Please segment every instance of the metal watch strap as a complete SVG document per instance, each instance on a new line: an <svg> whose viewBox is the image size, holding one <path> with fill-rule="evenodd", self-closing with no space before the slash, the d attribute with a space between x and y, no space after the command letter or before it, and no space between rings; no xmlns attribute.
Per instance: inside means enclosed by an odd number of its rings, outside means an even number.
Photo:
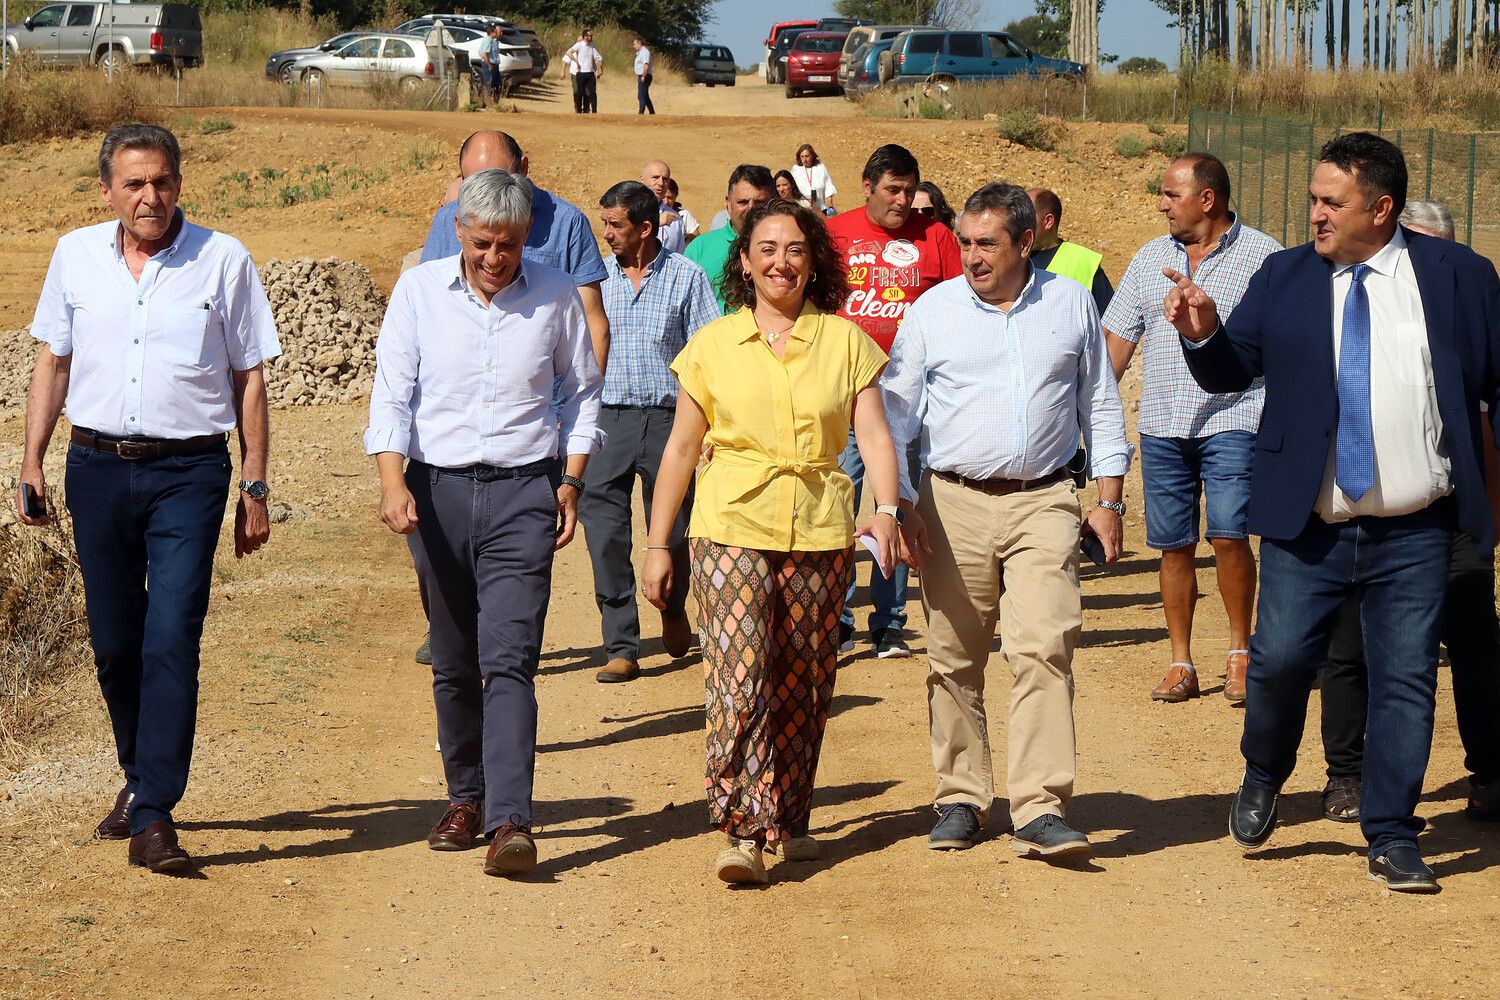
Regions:
<svg viewBox="0 0 1500 1000"><path fill-rule="evenodd" d="M1098 500L1097 506L1115 513L1119 516L1124 517L1126 510L1126 505L1123 500L1114 502L1102 500Z"/></svg>

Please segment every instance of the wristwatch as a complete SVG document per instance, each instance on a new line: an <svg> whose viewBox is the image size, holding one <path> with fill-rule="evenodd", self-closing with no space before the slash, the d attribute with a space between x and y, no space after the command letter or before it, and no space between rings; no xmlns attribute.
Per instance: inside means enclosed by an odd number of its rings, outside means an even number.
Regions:
<svg viewBox="0 0 1500 1000"><path fill-rule="evenodd" d="M875 511L876 515L885 514L892 516L898 524L904 524L905 511L897 505L890 504L884 505L877 504Z"/></svg>
<svg viewBox="0 0 1500 1000"><path fill-rule="evenodd" d="M1124 501L1112 502L1110 501L1100 500L1096 502L1098 507L1111 511L1123 518L1126 511L1126 505Z"/></svg>
<svg viewBox="0 0 1500 1000"><path fill-rule="evenodd" d="M249 481L242 480L239 485L239 489L253 500L262 501L268 497L270 490L268 484L261 480Z"/></svg>
<svg viewBox="0 0 1500 1000"><path fill-rule="evenodd" d="M584 480L578 477L564 474L560 478L560 485L568 485L573 487L580 495L584 492L585 486Z"/></svg>

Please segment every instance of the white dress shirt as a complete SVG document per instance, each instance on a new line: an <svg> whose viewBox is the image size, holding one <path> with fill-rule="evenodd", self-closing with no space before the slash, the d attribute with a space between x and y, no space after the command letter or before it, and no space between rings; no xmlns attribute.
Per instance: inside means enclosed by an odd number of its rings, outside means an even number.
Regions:
<svg viewBox="0 0 1500 1000"><path fill-rule="evenodd" d="M463 277L460 255L420 264L401 276L391 296L377 345L377 367L364 441L367 454L394 452L438 467L459 468L477 464L513 468L558 455L560 439L567 455L595 453L604 441L597 425L602 376L596 363L583 309L572 278L564 272L523 259L513 280L484 306Z"/></svg>
<svg viewBox="0 0 1500 1000"><path fill-rule="evenodd" d="M651 54L647 47L643 46L636 52L634 63L634 72L639 77L642 73L650 68L651 60Z"/></svg>
<svg viewBox="0 0 1500 1000"><path fill-rule="evenodd" d="M122 232L118 220L73 230L59 239L46 276L30 332L58 357L72 356L66 399L66 413L71 424L108 435L179 439L231 431L237 426L231 372L248 370L281 353L272 311L250 255L237 239L187 222L179 213L181 228L173 244L148 259L137 282L121 253Z"/></svg>
<svg viewBox="0 0 1500 1000"><path fill-rule="evenodd" d="M1328 459L1315 510L1325 522L1337 522L1360 516L1395 516L1421 510L1451 491L1451 465L1443 439L1443 427L1438 406L1424 311L1404 234L1398 229L1390 242L1365 262L1371 270L1363 278L1370 309L1370 400L1375 458L1375 485L1357 502L1353 502L1335 485L1336 433L1330 444ZM1333 345L1336 372L1341 352L1344 304L1352 283L1352 265L1342 265L1333 271Z"/></svg>
<svg viewBox="0 0 1500 1000"><path fill-rule="evenodd" d="M897 455L921 432L922 466L974 479L1038 479L1056 471L1075 456L1081 432L1088 448L1091 477L1126 475L1131 451L1125 436L1123 409L1091 293L1080 283L1033 268L1027 284L1008 313L977 298L963 275L946 281L925 292L907 311L880 383ZM917 494L905 462L900 462L901 497L914 501Z"/></svg>
<svg viewBox="0 0 1500 1000"><path fill-rule="evenodd" d="M825 165L820 162L810 167L805 167L800 164L792 166L791 172L800 194L810 202L811 206L821 211L826 207L826 200L836 195L837 190Z"/></svg>

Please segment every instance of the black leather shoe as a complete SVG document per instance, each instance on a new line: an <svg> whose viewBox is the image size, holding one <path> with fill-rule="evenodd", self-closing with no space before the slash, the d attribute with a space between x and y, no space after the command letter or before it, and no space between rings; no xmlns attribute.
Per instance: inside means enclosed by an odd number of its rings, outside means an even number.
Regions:
<svg viewBox="0 0 1500 1000"><path fill-rule="evenodd" d="M1384 882L1391 891L1414 893L1436 893L1441 889L1432 870L1424 862L1417 848L1411 845L1397 844L1390 847L1380 856L1369 861L1368 878L1372 881Z"/></svg>
<svg viewBox="0 0 1500 1000"><path fill-rule="evenodd" d="M1265 844L1276 827L1278 792L1243 782L1232 801L1229 819L1229 831L1236 844L1245 849L1255 849Z"/></svg>

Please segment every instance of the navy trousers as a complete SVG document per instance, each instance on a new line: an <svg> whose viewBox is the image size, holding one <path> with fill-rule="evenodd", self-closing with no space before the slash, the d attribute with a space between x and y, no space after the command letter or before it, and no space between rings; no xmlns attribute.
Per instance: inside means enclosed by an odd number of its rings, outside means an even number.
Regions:
<svg viewBox="0 0 1500 1000"><path fill-rule="evenodd" d="M434 694L439 738L450 802L482 804L486 833L508 822L530 826L538 710L534 686L549 599L557 520L555 488L546 473L485 482L412 461L405 478L415 501L419 526L408 539L430 628Z"/></svg>
<svg viewBox="0 0 1500 1000"><path fill-rule="evenodd" d="M1341 606L1351 594L1358 600L1369 686L1368 728L1361 799L1361 823L1373 859L1393 844L1413 845L1424 824L1415 814L1430 751L1434 719L1439 623L1447 582L1455 519L1451 502L1444 499L1417 513L1394 517L1363 517L1331 525L1314 516L1295 540L1262 540L1261 582L1256 629L1253 636L1241 750L1246 761L1246 782L1278 790L1294 770L1314 674L1324 664Z"/></svg>
<svg viewBox="0 0 1500 1000"><path fill-rule="evenodd" d="M172 821L172 811L186 791L195 730L201 636L209 600L214 555L225 512L232 465L225 445L194 454L131 461L73 444L67 453L65 488L85 590L87 615L99 684L110 715L120 766L135 797L128 814L132 833L138 833L155 820Z"/></svg>

